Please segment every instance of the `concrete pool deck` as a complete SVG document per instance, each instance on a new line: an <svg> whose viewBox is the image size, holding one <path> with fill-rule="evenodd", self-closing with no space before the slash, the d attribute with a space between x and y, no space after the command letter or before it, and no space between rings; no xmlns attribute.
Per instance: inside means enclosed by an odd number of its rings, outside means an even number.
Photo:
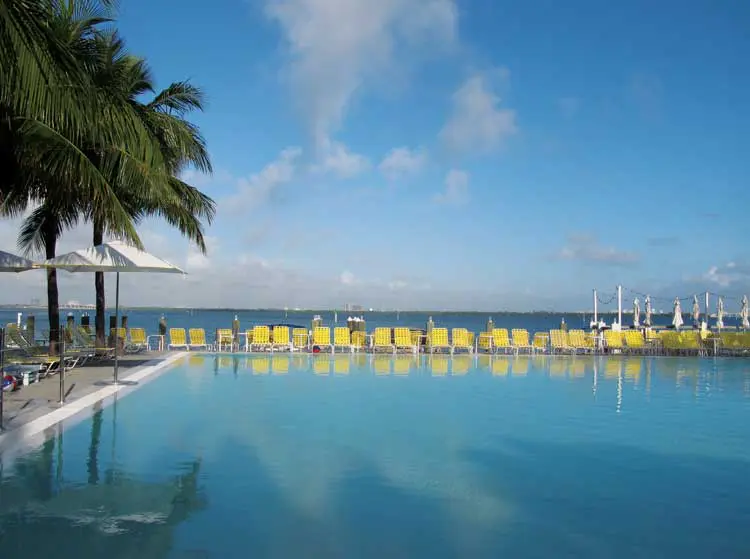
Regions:
<svg viewBox="0 0 750 559"><path fill-rule="evenodd" d="M15 442L27 436L32 436L45 429L84 410L93 404L124 390L133 390L136 386L125 384L114 386L106 384L113 379L113 361L109 360L77 367L65 373L64 391L66 395L64 404L60 404L60 382L59 375L47 377L38 382L23 386L19 391L4 393L4 430L0 432L0 452L9 442ZM148 352L136 355L126 355L119 359L119 377L121 381L131 381L144 382L145 378L166 368L182 356L183 352Z"/></svg>

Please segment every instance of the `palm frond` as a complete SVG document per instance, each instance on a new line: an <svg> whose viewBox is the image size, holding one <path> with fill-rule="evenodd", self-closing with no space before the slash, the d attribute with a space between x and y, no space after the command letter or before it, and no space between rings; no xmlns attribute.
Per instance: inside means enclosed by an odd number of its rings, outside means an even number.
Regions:
<svg viewBox="0 0 750 559"><path fill-rule="evenodd" d="M162 91L147 105L149 109L159 111L175 113L181 116L190 111L195 110L204 110L205 98L202 90L186 81L180 82L175 82Z"/></svg>

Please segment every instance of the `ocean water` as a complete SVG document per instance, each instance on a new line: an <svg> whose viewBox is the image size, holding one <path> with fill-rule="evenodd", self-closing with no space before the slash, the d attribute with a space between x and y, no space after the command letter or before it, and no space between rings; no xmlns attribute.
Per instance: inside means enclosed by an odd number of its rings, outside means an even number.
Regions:
<svg viewBox="0 0 750 559"><path fill-rule="evenodd" d="M408 557L452 558L541 557L611 558L658 557L749 557L750 482L750 365L744 360L678 358L426 356L346 355L194 355L133 393L91 413L79 422L48 433L48 440L0 470L0 551L3 557L46 558L51 556L87 558Z"/></svg>
<svg viewBox="0 0 750 559"><path fill-rule="evenodd" d="M230 328L235 315L239 317L241 329L249 328L257 324L286 323L309 327L314 314L319 314L327 326L345 325L348 313L341 311L298 311L268 310L182 310L178 309L146 310L123 309L121 313L127 317L129 327L144 327L150 335L158 333L158 325L162 314L167 320L168 327L202 327L211 335L217 328ZM488 313L434 312L366 312L357 314L366 318L368 331L380 326L425 328L427 320L431 316L437 327L464 327L474 332L485 331L487 320L491 317L496 327L515 328L525 328L531 332L558 328L563 320L572 328L587 328L593 315L581 313ZM46 309L24 310L23 323L27 312L35 315L37 332L49 330ZM15 323L18 309L0 308L0 324ZM664 326L671 324L672 316L654 316L654 324ZM601 314L602 318L609 324L617 316L613 314ZM77 323L85 311L70 311ZM61 320L65 322L68 311L61 311ZM733 319L727 319L724 324L734 326ZM94 321L93 311L89 311L91 325ZM685 325L691 324L686 314ZM628 320L627 314L622 320L627 324ZM108 313L114 314L114 309L108 309Z"/></svg>

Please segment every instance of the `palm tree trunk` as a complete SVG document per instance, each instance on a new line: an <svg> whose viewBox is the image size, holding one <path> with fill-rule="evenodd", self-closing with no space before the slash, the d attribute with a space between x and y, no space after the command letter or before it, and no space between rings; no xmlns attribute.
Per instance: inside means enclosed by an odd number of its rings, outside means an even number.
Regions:
<svg viewBox="0 0 750 559"><path fill-rule="evenodd" d="M106 347L105 317L106 309L106 301L104 281L104 272L95 272L96 311L95 318L96 347ZM93 222L93 244L96 246L103 244L103 227L101 221L95 218Z"/></svg>
<svg viewBox="0 0 750 559"><path fill-rule="evenodd" d="M48 320L50 328L49 351L50 355L57 355L57 348L59 341L59 326L60 322L59 303L59 297L57 281L57 274L55 268L47 268L47 275ZM47 259L55 258L56 253L56 245L57 237L53 226L45 224L43 233L45 248L45 255Z"/></svg>

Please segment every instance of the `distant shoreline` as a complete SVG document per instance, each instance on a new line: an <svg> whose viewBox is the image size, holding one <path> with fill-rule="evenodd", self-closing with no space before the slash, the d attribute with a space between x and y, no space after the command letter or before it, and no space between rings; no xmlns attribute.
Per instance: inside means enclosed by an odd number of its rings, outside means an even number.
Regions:
<svg viewBox="0 0 750 559"><path fill-rule="evenodd" d="M484 311L468 310L433 310L429 309L419 310L414 309L409 310L384 309L349 311L331 308L290 309L278 308L221 308L199 307L164 307L142 306L121 307L120 311L159 311L182 312L192 311L205 312L220 312L247 313L258 312L319 313L328 313L335 312L353 316L363 314L391 314L395 313L406 314L428 314L441 315L448 314L493 315L593 315L593 311L570 311L547 311L543 310L523 311L493 310ZM46 311L46 305L0 304L0 310L39 310ZM59 311L73 311L90 312L96 309L86 306L69 307L60 305ZM600 311L599 315L616 315L618 311ZM623 315L632 315L632 309L623 309ZM653 316L667 316L673 313L654 313ZM107 307L108 311L114 311L114 308Z"/></svg>

